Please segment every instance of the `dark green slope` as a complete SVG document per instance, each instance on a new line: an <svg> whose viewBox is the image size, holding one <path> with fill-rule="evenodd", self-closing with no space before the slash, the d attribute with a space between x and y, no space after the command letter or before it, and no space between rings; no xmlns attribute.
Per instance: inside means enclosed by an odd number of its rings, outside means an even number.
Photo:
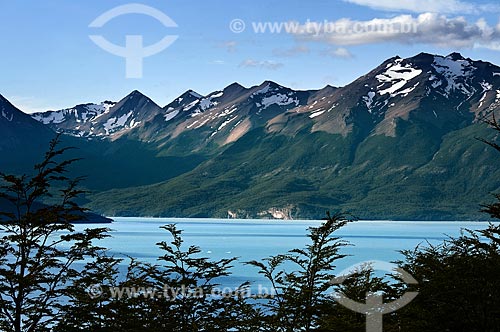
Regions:
<svg viewBox="0 0 500 332"><path fill-rule="evenodd" d="M0 170L4 171L15 170L20 172L31 169L33 158L40 150L44 149L48 146L48 142L55 136L55 132L42 124L34 120L28 115L22 112L0 94Z"/></svg>
<svg viewBox="0 0 500 332"><path fill-rule="evenodd" d="M101 191L113 188L125 188L156 183L170 179L193 169L206 159L204 155L194 154L187 156L160 156L156 147L146 143L124 139L111 142L106 140L95 141L83 140L70 137L64 137L63 145L77 147L66 156L82 159L72 167L72 172L86 177L84 184L86 188L92 191Z"/></svg>
<svg viewBox="0 0 500 332"><path fill-rule="evenodd" d="M145 143L123 139L115 141L82 139L68 136L62 136L60 146L74 148L67 151L63 157L69 159L75 158L80 159L69 168L69 177L86 177L81 186L91 192L100 192L114 188L125 188L152 184L168 180L192 170L201 163L206 160L206 156L199 154L192 154L188 156L161 156L156 146ZM26 136L19 139L23 146L12 145L5 151L0 159L0 171L9 174L32 174L34 165L42 159L51 139L55 138L56 134L49 130L44 136L36 137Z"/></svg>
<svg viewBox="0 0 500 332"><path fill-rule="evenodd" d="M425 130L425 126L413 120L399 125L400 137L369 136L357 143L359 137L302 132L294 137L265 135L262 130L254 130L216 157L202 164L192 171L160 184L131 189L114 190L95 195L90 206L97 211L112 215L227 217L228 209L242 217L258 217L260 212L275 208L288 208L291 217L319 218L328 210L337 208L348 211L361 218L374 219L445 220L486 218L478 212L480 203L487 200L488 192L500 191L500 171L495 166L496 152L474 138L479 137L494 139L492 132L481 123L440 135L433 129Z"/></svg>

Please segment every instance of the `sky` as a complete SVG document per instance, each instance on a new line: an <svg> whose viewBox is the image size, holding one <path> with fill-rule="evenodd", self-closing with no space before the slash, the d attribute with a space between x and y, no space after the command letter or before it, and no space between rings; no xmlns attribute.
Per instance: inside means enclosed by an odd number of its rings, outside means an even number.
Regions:
<svg viewBox="0 0 500 332"><path fill-rule="evenodd" d="M171 0L134 2L113 0L20 0L16 1L0 0L0 94L26 113L61 109L88 102L118 101L133 90L139 90L163 107L190 88L203 95L219 90L234 82L250 87L271 80L294 89L320 89L326 85L341 86L348 84L393 56L410 57L422 52L445 55L456 51L471 59L488 61L500 65L500 6L497 0L260 0L245 1L225 0ZM92 40L89 36L97 36L109 44L115 44L113 52ZM126 56L130 65L126 70ZM142 47L137 38L142 38Z"/></svg>

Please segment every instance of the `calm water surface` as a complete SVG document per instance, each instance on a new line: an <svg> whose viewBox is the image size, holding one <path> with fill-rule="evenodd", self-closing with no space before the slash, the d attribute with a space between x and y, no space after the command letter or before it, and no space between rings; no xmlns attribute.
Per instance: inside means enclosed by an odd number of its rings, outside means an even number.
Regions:
<svg viewBox="0 0 500 332"><path fill-rule="evenodd" d="M167 231L158 228L163 225L174 223L183 231L183 237L186 245L196 245L200 247L204 256L214 259L239 257L239 262L258 260L275 254L284 253L293 248L301 248L308 243L307 232L308 227L321 225L319 221L281 221L194 219L179 219L115 218L115 223L110 225L112 237L104 240L98 244L110 249L117 256L128 255L153 264L161 253L155 244L161 241L172 240ZM405 249L411 249L420 244L425 245L429 243L435 244L443 241L449 236L459 235L462 228L475 230L488 228L488 222L429 222L359 221L350 224L339 231L337 235L350 242L351 246L343 248L343 252L352 256L339 260L337 272L360 262L373 260L390 261L401 259L402 255L397 251ZM236 262L231 278L223 283L230 285L235 285L245 281L264 282L255 269ZM78 230L89 226L79 225L78 224Z"/></svg>

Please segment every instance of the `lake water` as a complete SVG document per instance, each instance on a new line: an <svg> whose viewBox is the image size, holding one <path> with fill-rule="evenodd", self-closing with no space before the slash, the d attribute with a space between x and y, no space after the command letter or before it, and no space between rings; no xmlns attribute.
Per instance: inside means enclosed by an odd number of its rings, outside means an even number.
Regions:
<svg viewBox="0 0 500 332"><path fill-rule="evenodd" d="M238 257L240 263L236 263L231 277L223 282L226 286L232 286L248 281L255 283L265 283L255 268L243 265L242 262L261 259L273 255L286 252L291 249L304 247L308 243L307 232L308 227L321 225L319 221L231 220L199 219L179 219L115 218L115 223L106 226L112 228L111 237L99 242L99 245L109 248L112 253L118 256L128 255L149 262L155 262L161 252L155 244L161 241L171 241L168 232L159 228L163 225L175 223L179 229L183 230L183 238L186 245L195 245L200 247L205 257L215 259ZM361 262L377 260L389 262L403 258L398 250L411 249L420 244L433 243L440 243L448 237L459 235L462 228L475 230L488 228L488 222L431 222L359 221L350 224L339 231L337 235L350 242L352 246L343 248L343 252L352 256L339 260L337 272ZM78 225L76 229L83 229L89 225Z"/></svg>

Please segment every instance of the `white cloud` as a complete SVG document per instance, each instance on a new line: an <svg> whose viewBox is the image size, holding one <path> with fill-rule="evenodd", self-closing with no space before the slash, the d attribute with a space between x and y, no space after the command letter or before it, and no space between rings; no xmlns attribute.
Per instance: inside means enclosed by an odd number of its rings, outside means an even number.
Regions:
<svg viewBox="0 0 500 332"><path fill-rule="evenodd" d="M226 49L226 51L230 53L234 53L237 49L237 42L235 41L228 41L218 44L218 47L221 48Z"/></svg>
<svg viewBox="0 0 500 332"><path fill-rule="evenodd" d="M309 22L300 26L294 35L299 42L310 41L324 42L339 46L372 44L390 42L405 44L425 44L445 48L475 48L479 47L496 49L500 42L500 26L495 27L489 26L485 20L481 19L475 23L470 23L463 17L448 18L447 16L433 13L424 13L415 17L411 15L401 15L387 19L375 19L367 21L359 21L348 19L341 19L330 23L326 27L324 22Z"/></svg>
<svg viewBox="0 0 500 332"><path fill-rule="evenodd" d="M260 61L252 59L247 59L240 63L239 67L250 68L259 68L263 69L276 70L284 66L283 65L282 63L281 63L269 60L264 60Z"/></svg>
<svg viewBox="0 0 500 332"><path fill-rule="evenodd" d="M342 47L338 47L340 48L330 48L321 53L324 55L326 55L331 57L336 58L350 59L354 57L352 53L347 49Z"/></svg>
<svg viewBox="0 0 500 332"><path fill-rule="evenodd" d="M273 54L276 56L285 57L290 57L302 54L309 54L310 50L307 46L303 45L297 45L293 47L288 49L277 49L273 50Z"/></svg>
<svg viewBox="0 0 500 332"><path fill-rule="evenodd" d="M457 0L343 0L343 1L376 9L391 11L406 11L420 13L426 12L456 14L456 13L469 14L476 14L482 12L493 12L491 11L500 12L500 5L496 4L486 4L480 5Z"/></svg>

